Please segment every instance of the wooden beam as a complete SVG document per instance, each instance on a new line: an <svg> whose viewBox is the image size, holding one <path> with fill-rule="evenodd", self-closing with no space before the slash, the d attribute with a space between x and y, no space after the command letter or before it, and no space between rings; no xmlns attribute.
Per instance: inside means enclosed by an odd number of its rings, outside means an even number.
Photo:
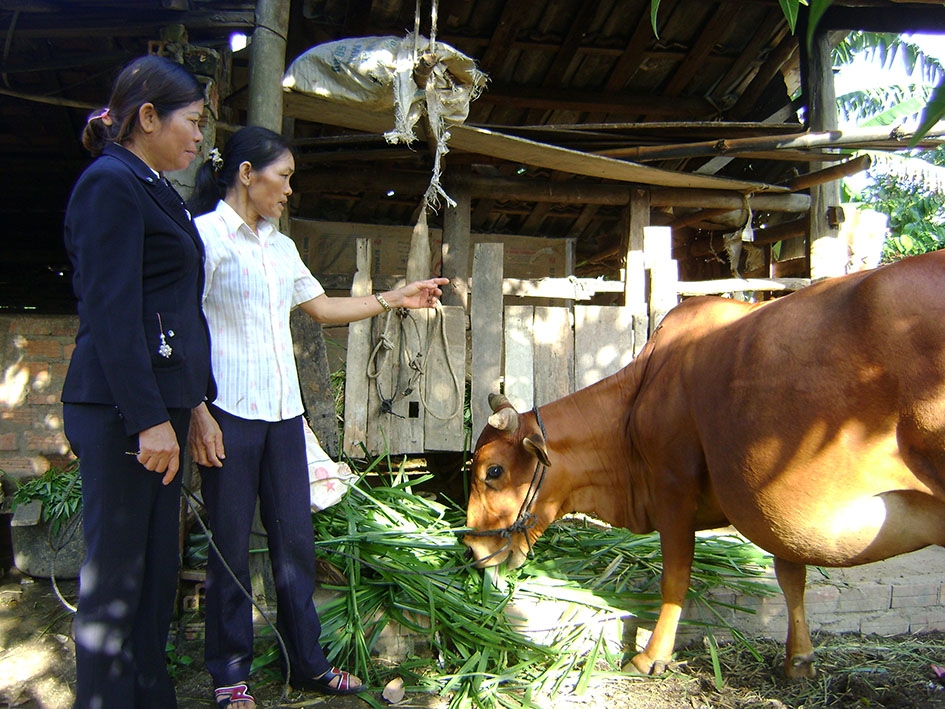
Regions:
<svg viewBox="0 0 945 709"><path fill-rule="evenodd" d="M58 13L17 26L15 33L17 41L34 39L41 40L98 37L108 38L153 36L158 39L161 27L181 22L181 13L170 11L142 11L141 15L147 15L148 21L127 22L127 13L121 16L97 15L70 10L68 23L62 21L62 8ZM250 32L255 26L255 12L234 12L211 10L207 11L192 11L187 14L187 27L190 32L197 30L214 32L228 30Z"/></svg>
<svg viewBox="0 0 945 709"><path fill-rule="evenodd" d="M803 237L807 235L809 224L807 216L795 220L763 229L754 229L752 243L756 245L764 245L771 244L788 239Z"/></svg>
<svg viewBox="0 0 945 709"><path fill-rule="evenodd" d="M696 208L726 208L730 210L744 209L744 194L731 192L719 192L708 190L680 190L668 188L664 189L653 189L650 193L650 206L661 207L670 206ZM794 193L777 195L767 194L751 194L751 208L758 211L805 212L810 208L810 199L808 195Z"/></svg>
<svg viewBox="0 0 945 709"><path fill-rule="evenodd" d="M758 278L742 279L733 278L704 281L677 282L677 291L678 295L691 296L717 294L732 292L757 291L775 292L792 291L800 290L810 284L810 279L798 278L778 278L762 279Z"/></svg>
<svg viewBox="0 0 945 709"><path fill-rule="evenodd" d="M868 169L873 161L869 155L862 155L844 162L838 165L834 165L823 169L805 174L784 183L784 186L793 192L840 179Z"/></svg>
<svg viewBox="0 0 945 709"><path fill-rule="evenodd" d="M467 174L450 176L450 190L466 186L472 198L610 206L621 206L629 203L629 192L626 185L615 184L490 177ZM386 192L394 184L402 193L421 195L430 182L426 176L404 173L382 175L358 172L351 174L334 170L306 171L297 174L292 180L297 192L349 191L359 193L367 191ZM744 194L736 190L716 190L672 188L650 190L650 204L656 207L715 207L730 210L744 208ZM752 205L759 209L778 212L805 212L809 207L809 196L786 193L778 194L758 193L752 194Z"/></svg>
<svg viewBox="0 0 945 709"><path fill-rule="evenodd" d="M780 189L760 183L669 171L558 147L467 125L457 125L450 128L450 148L570 173L627 182L665 186L748 191L780 191ZM393 128L393 115L373 113L357 106L330 102L322 98L290 91L284 94L285 114L290 117L371 132L385 132Z"/></svg>
<svg viewBox="0 0 945 709"><path fill-rule="evenodd" d="M885 140L900 144L903 150L907 147L912 134L903 133L897 128L882 127L878 128L845 128L841 130L809 131L799 132L792 135L774 135L704 141L656 146L641 146L603 150L596 153L610 158L624 158L638 161L659 160L724 155L736 155L750 152L831 147L842 147L857 146L865 142ZM928 134L932 137L945 135L945 123L936 125Z"/></svg>
<svg viewBox="0 0 945 709"><path fill-rule="evenodd" d="M563 110L587 112L593 117L609 114L641 114L682 118L704 118L717 112L710 102L701 97L681 97L601 92L571 89L554 91L544 87L533 88L494 83L478 98L476 102L495 104L505 107L529 109Z"/></svg>
<svg viewBox="0 0 945 709"><path fill-rule="evenodd" d="M451 138L450 147L541 167L594 177L644 184L694 188L739 190L746 191L767 191L771 186L760 183L669 171L597 156L511 136L465 125L450 127Z"/></svg>
<svg viewBox="0 0 945 709"><path fill-rule="evenodd" d="M935 7L922 8L897 6L878 6L867 8L842 6L835 4L826 10L818 24L818 29L823 31L832 30L855 30L884 33L945 33L945 15L939 2L934 2Z"/></svg>

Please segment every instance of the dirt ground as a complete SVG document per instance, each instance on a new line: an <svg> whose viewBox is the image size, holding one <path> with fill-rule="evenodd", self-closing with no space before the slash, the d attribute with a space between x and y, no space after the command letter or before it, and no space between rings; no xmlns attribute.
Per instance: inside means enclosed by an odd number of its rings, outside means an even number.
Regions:
<svg viewBox="0 0 945 709"><path fill-rule="evenodd" d="M537 697L536 706L614 709L763 709L833 707L864 707L945 709L945 687L932 665L945 665L945 633L911 636L816 635L819 678L797 682L786 681L780 669L783 647L780 642L750 638L751 650L741 645L726 645L719 649L721 683L717 686L708 649L697 644L680 650L673 670L660 678L641 678L618 674L599 678L579 697L567 686L556 697ZM70 611L64 606L48 579L32 579L7 568L0 577L0 706L27 709L66 709L71 706L75 674ZM172 632L176 646L170 663L176 678L180 709L213 708L211 683L202 665L202 645L199 636L180 623ZM370 704L356 697L324 697L315 693L284 692L283 682L274 670L263 668L251 679L259 707L328 707L332 709L360 709ZM444 699L410 694L399 706L440 708L448 705ZM76 581L59 582L60 593L67 602L75 602ZM369 692L371 706L384 706L380 687Z"/></svg>

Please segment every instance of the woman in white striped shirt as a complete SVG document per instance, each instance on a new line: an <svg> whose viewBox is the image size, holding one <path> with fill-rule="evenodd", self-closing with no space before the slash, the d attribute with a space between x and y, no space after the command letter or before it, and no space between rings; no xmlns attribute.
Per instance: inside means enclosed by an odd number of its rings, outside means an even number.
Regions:
<svg viewBox="0 0 945 709"><path fill-rule="evenodd" d="M237 586L216 553L208 558L205 660L216 686L215 699L223 709L252 709L255 705L246 685L252 660L253 632L249 566L249 543L257 496L268 537L278 604L277 627L286 644L292 687L332 694L353 694L366 688L357 677L331 666L319 642L320 624L312 598L315 584L314 543L302 418L303 409L289 325L290 310L297 306L321 323L347 323L397 308L435 307L447 278L432 278L372 297L329 297L303 263L293 242L274 227L287 205L295 159L284 137L260 127L247 127L230 136L222 155L215 153L201 168L190 205L206 251L206 282L203 305L211 333L212 360L219 395L206 414L193 419L192 455L200 467L203 497L215 543L244 588Z"/></svg>

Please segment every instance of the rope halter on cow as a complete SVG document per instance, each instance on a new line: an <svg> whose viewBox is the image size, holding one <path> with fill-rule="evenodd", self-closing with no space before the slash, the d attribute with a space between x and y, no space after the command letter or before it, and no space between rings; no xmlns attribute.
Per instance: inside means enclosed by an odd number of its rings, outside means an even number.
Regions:
<svg viewBox="0 0 945 709"><path fill-rule="evenodd" d="M520 533L524 535L530 554L532 550L532 544L528 532L537 524L537 516L532 510L536 504L544 482L548 466L539 457L528 489L520 507L518 514L514 522L509 526L493 530L475 530L464 532L470 536L499 536L505 538L506 542L501 549L480 560L480 562L503 553L511 547L511 539L513 534ZM533 411L543 438L547 442L547 434L538 407L534 407Z"/></svg>

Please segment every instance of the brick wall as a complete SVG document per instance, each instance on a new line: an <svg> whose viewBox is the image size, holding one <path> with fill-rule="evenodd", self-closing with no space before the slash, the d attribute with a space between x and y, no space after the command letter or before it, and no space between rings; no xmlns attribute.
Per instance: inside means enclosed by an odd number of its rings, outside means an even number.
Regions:
<svg viewBox="0 0 945 709"><path fill-rule="evenodd" d="M13 478L20 479L41 475L48 467L61 465L73 457L62 429L62 407L59 399L66 371L73 349L78 320L74 315L18 315L0 315L0 432L0 469ZM13 484L8 480L2 480L3 486L8 494Z"/></svg>

